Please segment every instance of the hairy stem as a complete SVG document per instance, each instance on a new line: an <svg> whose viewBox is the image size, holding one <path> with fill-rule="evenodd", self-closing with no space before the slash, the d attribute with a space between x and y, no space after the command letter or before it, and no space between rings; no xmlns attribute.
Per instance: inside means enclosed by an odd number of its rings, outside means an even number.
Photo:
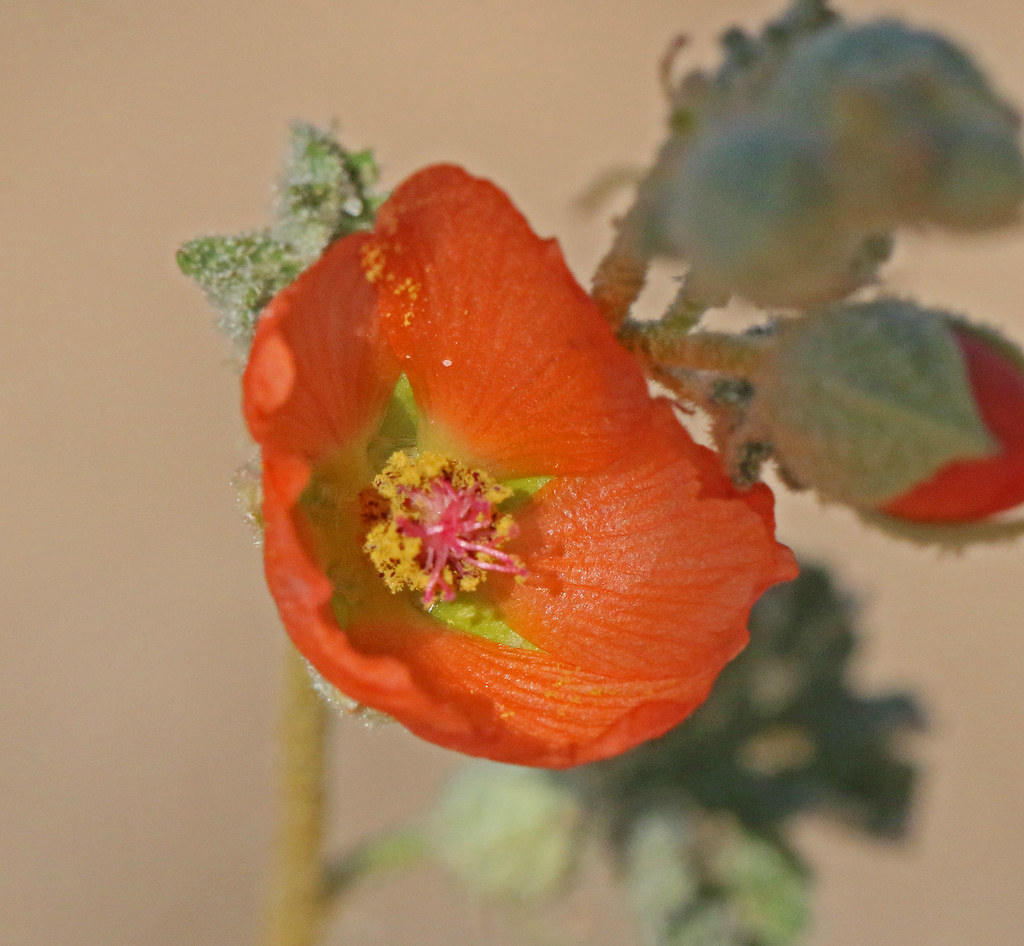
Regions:
<svg viewBox="0 0 1024 946"><path fill-rule="evenodd" d="M280 816L265 941L266 946L316 946L323 907L322 843L324 826L324 764L328 709L313 690L305 664L297 652L289 648L284 676L283 708L280 729Z"/></svg>
<svg viewBox="0 0 1024 946"><path fill-rule="evenodd" d="M599 264L592 281L591 295L613 330L617 330L627 318L633 304L639 296L645 284L649 263L647 257L638 250L635 236L639 209L638 202L618 223L616 236L611 247Z"/></svg>
<svg viewBox="0 0 1024 946"><path fill-rule="evenodd" d="M763 336L745 336L714 332L688 332L667 324L644 325L633 323L623 327L618 336L625 346L643 358L651 367L670 368L683 368L696 371L715 371L747 379L754 375L770 340Z"/></svg>

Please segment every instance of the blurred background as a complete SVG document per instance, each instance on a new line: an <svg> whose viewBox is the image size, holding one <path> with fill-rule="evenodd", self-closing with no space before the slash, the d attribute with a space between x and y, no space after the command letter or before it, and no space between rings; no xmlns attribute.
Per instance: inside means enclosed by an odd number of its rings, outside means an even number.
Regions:
<svg viewBox="0 0 1024 946"><path fill-rule="evenodd" d="M783 6L766 0L517 0L378 0L229 0L151 4L114 0L0 0L0 221L0 864L0 942L6 946L231 946L255 942L272 825L273 730L284 638L228 480L248 455L234 365L201 294L175 270L175 247L199 233L229 233L264 224L292 118L339 125L343 142L376 148L388 187L424 163L450 159L501 183L542 234L559 236L573 269L586 282L609 240L608 215L581 217L571 202L603 169L648 161L659 140L664 110L655 76L658 58L675 33L691 34L686 63L713 62L715 38L730 24L755 27ZM1024 719L1024 543L943 556L896 543L805 497L784 496L779 502L780 536L804 555L831 562L861 602L867 634L858 667L865 689L913 688L930 712L930 729L913 747L925 770L912 837L903 846L878 846L813 820L799 829L797 842L818 871L819 895L810 946L1019 946L1024 925ZM551 923L467 901L443 877L427 869L356 894L337 923L335 941L361 944L632 943L630 928L609 877L600 873ZM980 238L905 236L884 275L894 289L995 324L1024 343L1024 231ZM351 722L338 727L333 762L335 843L354 840L424 808L460 759L391 727L369 731ZM838 9L855 19L887 13L946 31L973 52L1009 100L1024 104L1023 11L1009 0L845 0Z"/></svg>

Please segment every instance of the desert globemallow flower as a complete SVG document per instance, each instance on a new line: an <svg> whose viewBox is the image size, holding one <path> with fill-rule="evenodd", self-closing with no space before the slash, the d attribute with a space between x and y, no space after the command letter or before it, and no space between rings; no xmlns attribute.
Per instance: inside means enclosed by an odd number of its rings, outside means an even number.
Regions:
<svg viewBox="0 0 1024 946"><path fill-rule="evenodd" d="M392 716L423 738L466 753L518 764L565 767L613 755L667 731L703 702L718 672L746 644L748 609L770 585L795 576L794 558L773 537L772 496L765 486L740 494L725 477L716 455L692 442L666 402L650 398L640 368L615 340L592 301L573 279L555 242L538 238L501 190L454 167L437 165L407 179L381 208L374 231L343 238L267 306L258 325L243 383L246 420L262 451L266 572L272 594L294 644L318 673L349 698Z"/></svg>

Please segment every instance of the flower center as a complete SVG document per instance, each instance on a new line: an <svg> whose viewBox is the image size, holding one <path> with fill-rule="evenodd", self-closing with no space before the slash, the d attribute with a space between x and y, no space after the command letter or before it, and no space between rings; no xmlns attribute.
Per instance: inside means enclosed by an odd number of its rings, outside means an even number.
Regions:
<svg viewBox="0 0 1024 946"><path fill-rule="evenodd" d="M370 488L360 494L362 513L368 528L363 547L391 592L407 589L423 592L423 604L429 607L439 600L451 603L459 591L473 591L489 571L506 572L522 579L528 573L520 559L499 549L518 531L510 515L498 512L497 506L513 494L484 472L437 453L425 452L413 457L396 450Z"/></svg>

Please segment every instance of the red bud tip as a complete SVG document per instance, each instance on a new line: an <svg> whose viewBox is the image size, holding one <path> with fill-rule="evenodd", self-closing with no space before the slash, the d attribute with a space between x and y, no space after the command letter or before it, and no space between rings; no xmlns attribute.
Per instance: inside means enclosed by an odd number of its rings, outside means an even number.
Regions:
<svg viewBox="0 0 1024 946"><path fill-rule="evenodd" d="M998 452L988 458L952 462L938 470L933 477L884 506L881 511L893 517L922 522L965 522L978 520L1024 503L1024 366L983 336L961 326L954 326L953 333L964 359L978 412L999 447Z"/></svg>

